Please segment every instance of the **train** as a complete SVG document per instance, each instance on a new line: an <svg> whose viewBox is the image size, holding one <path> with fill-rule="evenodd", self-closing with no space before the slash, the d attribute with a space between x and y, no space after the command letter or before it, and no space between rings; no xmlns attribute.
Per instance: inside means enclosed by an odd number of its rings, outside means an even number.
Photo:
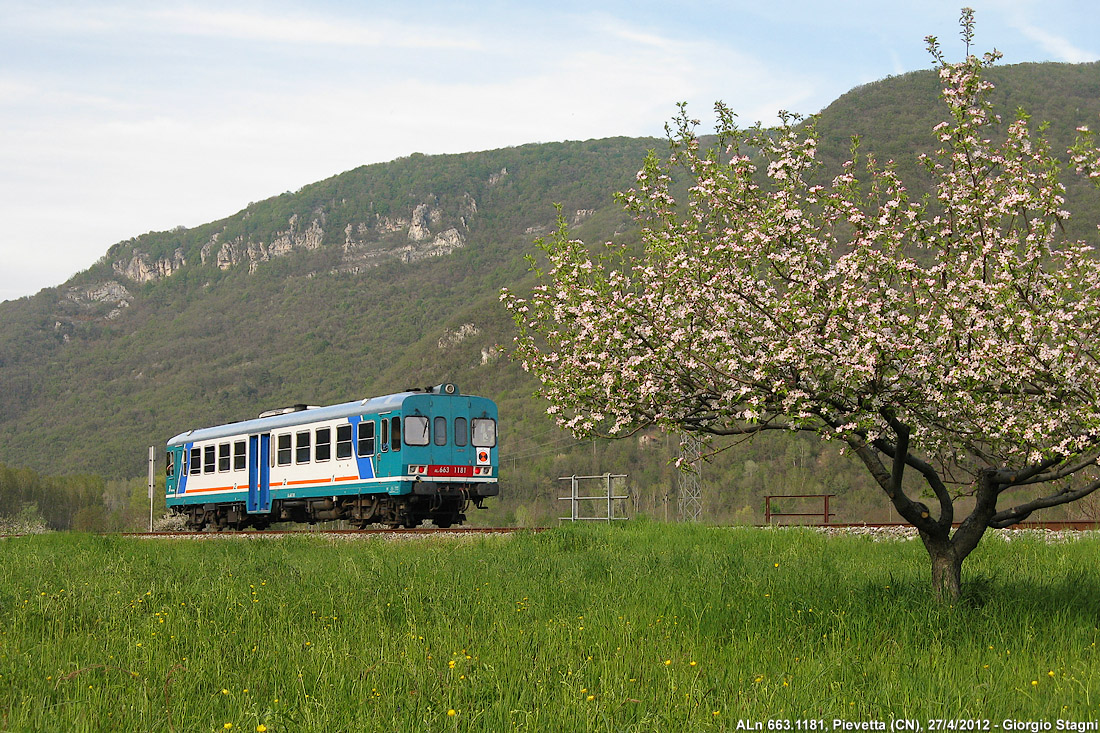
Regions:
<svg viewBox="0 0 1100 733"><path fill-rule="evenodd" d="M295 405L264 412L257 418L184 432L166 441L166 502L170 512L182 517L189 531L265 529L275 522L310 523L343 519L359 529L378 524L392 528L417 526L428 520L441 529L463 523L470 504L482 509L485 498L499 495L497 406L490 398L462 394L455 384L446 384L326 406Z"/></svg>

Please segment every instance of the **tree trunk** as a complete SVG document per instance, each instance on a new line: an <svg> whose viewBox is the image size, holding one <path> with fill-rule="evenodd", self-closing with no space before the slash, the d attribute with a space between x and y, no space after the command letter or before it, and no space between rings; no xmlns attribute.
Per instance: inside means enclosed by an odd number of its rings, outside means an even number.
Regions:
<svg viewBox="0 0 1100 733"><path fill-rule="evenodd" d="M953 604L957 602L961 594L961 568L963 559L949 540L943 539L933 539L922 534L922 539L930 556L931 562L933 595L942 602Z"/></svg>

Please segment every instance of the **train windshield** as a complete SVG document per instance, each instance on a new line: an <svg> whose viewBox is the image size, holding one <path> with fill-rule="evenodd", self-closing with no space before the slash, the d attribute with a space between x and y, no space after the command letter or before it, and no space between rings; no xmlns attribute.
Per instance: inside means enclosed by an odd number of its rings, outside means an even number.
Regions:
<svg viewBox="0 0 1100 733"><path fill-rule="evenodd" d="M471 422L472 444L477 447L494 447L496 444L496 420L489 418L473 418Z"/></svg>
<svg viewBox="0 0 1100 733"><path fill-rule="evenodd" d="M421 416L406 416L404 422L405 444L412 446L424 446L429 444L429 421L427 417Z"/></svg>

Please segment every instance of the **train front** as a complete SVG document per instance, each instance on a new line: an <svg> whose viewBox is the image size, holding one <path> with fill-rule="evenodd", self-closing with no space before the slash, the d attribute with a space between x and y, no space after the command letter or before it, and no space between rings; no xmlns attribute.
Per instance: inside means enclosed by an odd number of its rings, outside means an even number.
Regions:
<svg viewBox="0 0 1100 733"><path fill-rule="evenodd" d="M499 495L497 407L489 398L461 394L453 384L444 384L423 393L414 393L405 398L401 406L404 448L400 459L404 476L412 481L410 491L417 515L427 515L438 525L462 522L465 518L463 512L467 501L481 508L484 497Z"/></svg>

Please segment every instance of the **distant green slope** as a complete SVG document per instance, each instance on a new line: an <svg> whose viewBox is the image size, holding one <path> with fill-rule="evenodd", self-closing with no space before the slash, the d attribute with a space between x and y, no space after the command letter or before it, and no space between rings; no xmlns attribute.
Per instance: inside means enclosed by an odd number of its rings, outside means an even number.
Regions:
<svg viewBox="0 0 1100 733"><path fill-rule="evenodd" d="M617 139L541 144L459 155L410 157L356 169L249 206L231 217L190 229L145 234L112 246L101 260L63 285L0 306L0 462L48 473L95 473L110 477L141 475L147 448L184 429L254 416L263 409L296 402L325 403L451 380L501 403L506 491L499 520L553 514L557 476L595 471L630 473L639 512L675 514L675 476L667 464L676 444L662 436L582 447L553 427L532 395L534 384L500 350L511 341L511 322L497 300L500 287L529 287L526 261L534 238L553 229L558 203L586 242L632 236L632 224L611 196L630 185L647 149L665 150L662 139ZM866 513L874 503L873 488L832 447L785 436L741 447L707 468L706 481L724 489L707 495L707 511L725 518L758 514L763 493L839 493L842 507ZM865 85L842 96L820 115L821 155L830 176L846 155L853 132L882 163L892 158L913 190L923 185L915 154L932 149L938 82L933 72L920 72ZM995 70L1002 115L1022 105L1038 120L1050 119L1056 148L1067 147L1078 124L1096 124L1100 115L1100 65L1027 64ZM1093 236L1100 217L1100 199L1092 189L1073 187L1069 206L1084 215L1069 230L1077 236Z"/></svg>
<svg viewBox="0 0 1100 733"><path fill-rule="evenodd" d="M821 140L820 151L827 168L832 170L849 157L852 134L859 134L861 155L873 154L881 165L893 160L903 180L912 191L925 192L929 179L917 162L919 153L933 151L936 142L932 130L944 113L938 101L940 90L938 75L932 71L922 71L889 78L861 86L843 95L823 111L818 129ZM988 76L995 86L992 98L997 111L1005 122L1013 120L1018 109L1026 110L1035 124L1050 122L1049 137L1053 149L1066 161L1065 150L1073 144L1078 126L1088 125L1095 129L1100 123L1100 62L1086 64L1028 63L993 68ZM1090 187L1074 175L1066 175L1062 181L1067 184L1069 208L1077 215L1066 228L1072 237L1096 239L1096 223L1100 221L1100 199Z"/></svg>

